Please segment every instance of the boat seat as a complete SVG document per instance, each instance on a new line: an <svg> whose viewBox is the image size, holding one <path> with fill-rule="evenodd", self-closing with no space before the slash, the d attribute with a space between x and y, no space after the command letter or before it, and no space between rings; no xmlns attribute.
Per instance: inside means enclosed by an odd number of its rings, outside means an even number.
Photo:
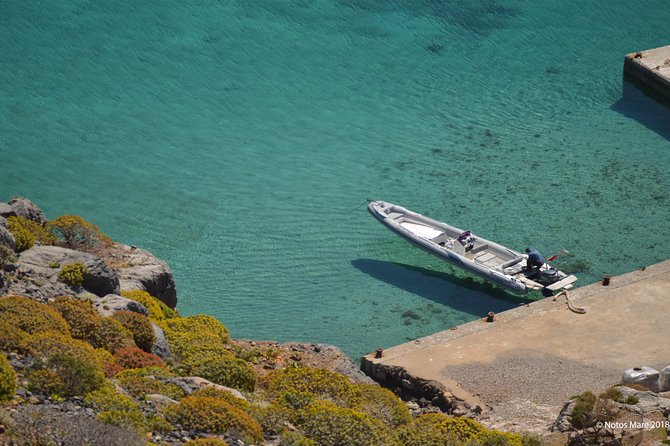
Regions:
<svg viewBox="0 0 670 446"><path fill-rule="evenodd" d="M515 265L525 259L523 258L525 257L516 257L504 263L499 267L504 270L505 269Z"/></svg>
<svg viewBox="0 0 670 446"><path fill-rule="evenodd" d="M472 255L482 251L488 249L489 246L488 243L484 243L484 244L478 246L469 251L468 253Z"/></svg>

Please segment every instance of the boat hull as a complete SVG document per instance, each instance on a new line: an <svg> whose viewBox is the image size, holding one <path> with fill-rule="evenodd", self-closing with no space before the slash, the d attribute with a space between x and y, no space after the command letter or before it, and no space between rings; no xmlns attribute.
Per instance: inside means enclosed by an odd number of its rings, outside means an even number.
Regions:
<svg viewBox="0 0 670 446"><path fill-rule="evenodd" d="M368 204L368 212L390 230L417 247L451 264L515 293L522 294L532 290L544 290L545 286L530 279L530 270L525 269L526 255L480 237L472 235L473 242L469 245L460 242L460 238L469 232L429 218L400 206L381 201L373 201ZM560 273L560 280L569 276ZM549 266L545 265L543 270L549 270ZM535 270L535 276L542 271Z"/></svg>

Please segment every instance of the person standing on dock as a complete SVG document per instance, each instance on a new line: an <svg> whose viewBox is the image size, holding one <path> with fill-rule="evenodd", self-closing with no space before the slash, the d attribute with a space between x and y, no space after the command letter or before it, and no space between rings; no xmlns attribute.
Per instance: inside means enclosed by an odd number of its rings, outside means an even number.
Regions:
<svg viewBox="0 0 670 446"><path fill-rule="evenodd" d="M528 254L527 265L527 269L531 269L535 267L539 268L546 263L546 260L538 250L529 248L526 248L525 252Z"/></svg>

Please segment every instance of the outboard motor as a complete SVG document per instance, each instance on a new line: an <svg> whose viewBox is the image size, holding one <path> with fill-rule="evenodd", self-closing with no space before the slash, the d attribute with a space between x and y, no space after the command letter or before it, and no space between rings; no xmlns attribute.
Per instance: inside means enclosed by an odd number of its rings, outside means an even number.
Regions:
<svg viewBox="0 0 670 446"><path fill-rule="evenodd" d="M552 267L548 268L548 269L540 271L539 275L533 279L544 286L550 285L558 281L559 277L558 270Z"/></svg>

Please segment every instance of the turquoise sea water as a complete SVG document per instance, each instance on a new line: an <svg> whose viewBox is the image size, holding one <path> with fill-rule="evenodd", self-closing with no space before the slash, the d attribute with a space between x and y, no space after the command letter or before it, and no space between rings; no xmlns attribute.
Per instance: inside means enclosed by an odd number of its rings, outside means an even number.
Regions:
<svg viewBox="0 0 670 446"><path fill-rule="evenodd" d="M361 205L368 197L394 202L520 249L532 244L547 254L566 248L571 251L556 264L577 274L581 285L667 259L670 248L670 111L621 79L624 54L670 44L668 0L577 2L474 0L319 0L111 2L5 0L0 2L0 200L23 194L37 203L51 218L69 212L87 217L115 239L144 247L169 262L175 274L182 314L206 312L222 319L235 336L334 343L353 357L518 305L522 300L489 288L405 243L371 218Z"/></svg>

